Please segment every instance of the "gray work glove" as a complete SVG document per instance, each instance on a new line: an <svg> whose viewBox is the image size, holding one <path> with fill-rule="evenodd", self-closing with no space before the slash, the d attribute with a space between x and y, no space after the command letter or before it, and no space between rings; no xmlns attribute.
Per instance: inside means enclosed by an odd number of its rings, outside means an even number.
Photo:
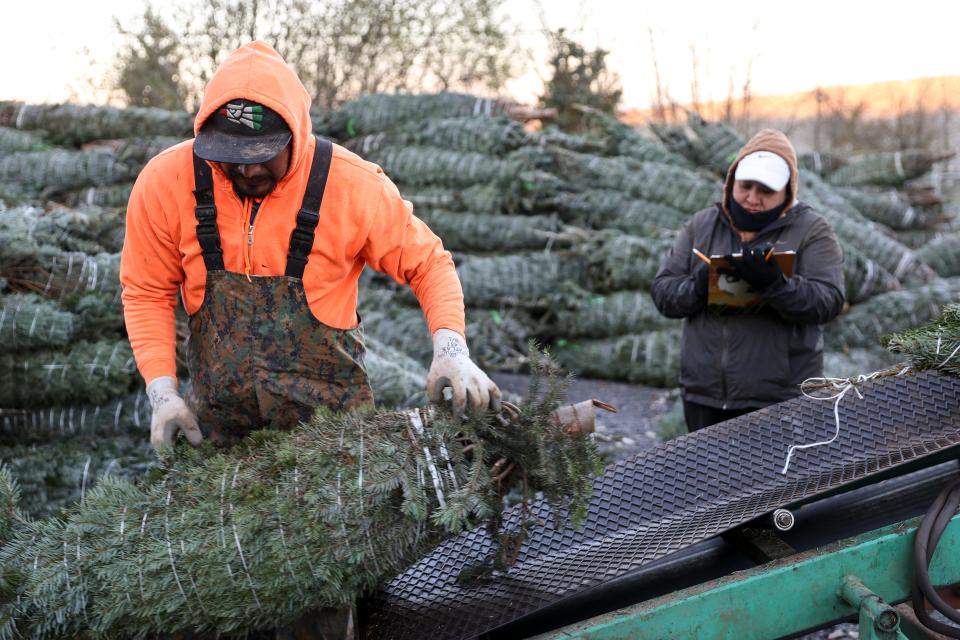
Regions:
<svg viewBox="0 0 960 640"><path fill-rule="evenodd" d="M146 392L152 407L151 430L151 444L158 452L166 448L172 448L177 431L182 431L190 444L195 446L201 443L203 437L199 428L195 414L190 410L178 392L175 378L168 376L163 376L153 380L147 385Z"/></svg>
<svg viewBox="0 0 960 640"><path fill-rule="evenodd" d="M454 331L447 329L438 329L433 336L433 359L427 378L426 394L430 402L439 403L443 397L443 388L448 387L452 388L454 413L462 415L468 406L472 410L484 410L489 407L498 412L501 410L501 394L498 386L469 358L469 352L465 339Z"/></svg>

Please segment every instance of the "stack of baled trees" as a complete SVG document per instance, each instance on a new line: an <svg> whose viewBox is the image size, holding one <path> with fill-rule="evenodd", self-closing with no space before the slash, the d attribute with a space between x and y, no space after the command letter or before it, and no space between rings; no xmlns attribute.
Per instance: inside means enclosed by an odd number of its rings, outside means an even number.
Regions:
<svg viewBox="0 0 960 640"><path fill-rule="evenodd" d="M667 387L677 385L680 323L659 316L648 294L651 281L675 234L692 213L719 200L723 171L744 141L728 128L691 115L688 123L635 130L604 114L588 113L593 130L580 136L523 126L516 104L443 92L435 95L371 95L314 118L314 129L382 167L453 254L466 296L468 335L473 357L490 370L522 370L528 366L527 342L533 337L549 346L561 363L578 374ZM0 101L0 442L0 455L20 478L25 510L41 513L85 494L104 472L136 476L150 460L145 444L149 414L123 331L117 276L126 201L137 172L156 152L191 135L192 115L153 109L32 105ZM951 203L939 201L927 182L938 158L917 150L895 154L803 156L800 196L828 217L843 245L849 311L827 328L827 374L851 374L884 366L893 358L879 347L880 336L927 321L960 291L958 245L949 217ZM370 343L368 362L380 406L419 406L432 348L423 315L409 291L368 271L361 282L360 309Z"/></svg>

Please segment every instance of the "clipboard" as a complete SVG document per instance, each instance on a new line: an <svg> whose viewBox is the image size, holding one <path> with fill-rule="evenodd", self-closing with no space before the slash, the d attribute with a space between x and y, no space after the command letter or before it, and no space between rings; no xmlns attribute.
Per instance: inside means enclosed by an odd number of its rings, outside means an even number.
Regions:
<svg viewBox="0 0 960 640"><path fill-rule="evenodd" d="M708 294L708 305L713 306L736 307L751 307L763 305L764 301L758 292L752 290L749 284L734 275L720 272L733 269L730 262L725 255L714 255L709 258ZM791 250L772 253L769 259L776 260L783 274L789 278L794 274L796 252ZM743 254L737 253L732 256L737 259Z"/></svg>

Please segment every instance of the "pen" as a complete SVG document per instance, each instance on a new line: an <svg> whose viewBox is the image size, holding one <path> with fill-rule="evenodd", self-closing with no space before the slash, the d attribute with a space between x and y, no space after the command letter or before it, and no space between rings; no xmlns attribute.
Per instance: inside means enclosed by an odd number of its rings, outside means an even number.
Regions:
<svg viewBox="0 0 960 640"><path fill-rule="evenodd" d="M711 259L703 253L696 248L692 248L692 252L701 260L708 265L711 264Z"/></svg>

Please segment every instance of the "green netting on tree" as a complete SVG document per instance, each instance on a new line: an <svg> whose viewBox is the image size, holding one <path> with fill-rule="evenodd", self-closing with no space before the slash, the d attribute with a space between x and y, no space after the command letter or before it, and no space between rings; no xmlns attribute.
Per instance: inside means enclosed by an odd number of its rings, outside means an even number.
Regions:
<svg viewBox="0 0 960 640"><path fill-rule="evenodd" d="M605 295L590 294L580 299L578 305L571 309L557 309L544 334L550 337L570 338L583 337L603 338L631 333L641 333L670 326L676 322L661 315L655 306L648 291L620 291Z"/></svg>
<svg viewBox="0 0 960 640"><path fill-rule="evenodd" d="M509 306L502 306L497 309L478 309L472 308L466 310L466 334L472 359L484 370L509 371L517 371L526 368L529 363L529 342L533 334L534 321L526 311Z"/></svg>
<svg viewBox="0 0 960 640"><path fill-rule="evenodd" d="M39 293L46 297L75 300L89 294L95 294L105 301L118 300L120 294L119 271L120 253L110 254L105 253L90 255L80 252L66 252L56 251L39 253L30 261L12 265L5 264L0 254L0 276L7 278L9 286L19 291L29 291Z"/></svg>
<svg viewBox="0 0 960 640"><path fill-rule="evenodd" d="M387 147L371 151L366 158L380 165L388 176L397 183L417 185L435 184L457 187L466 187L478 183L502 182L509 183L517 179L518 175L527 168L519 162L505 160L482 154L451 151L429 147Z"/></svg>
<svg viewBox="0 0 960 640"><path fill-rule="evenodd" d="M586 277L586 265L583 259L573 254L543 253L527 253L490 256L465 256L456 268L463 288L465 303L471 307L496 307L501 303L519 302L534 304L545 296L555 291L566 281L583 285Z"/></svg>
<svg viewBox="0 0 960 640"><path fill-rule="evenodd" d="M34 352L27 354L0 354L0 378L6 382L0 387L0 407L5 409L36 408L49 406L79 404L102 404L111 399L127 395L139 382L131 348L126 339L74 343L67 350Z"/></svg>
<svg viewBox="0 0 960 640"><path fill-rule="evenodd" d="M82 321L77 315L63 310L55 303L36 295L26 294L0 295L0 352L11 353L34 349L63 347L72 340L82 325Z"/></svg>
<svg viewBox="0 0 960 640"><path fill-rule="evenodd" d="M371 337L367 337L365 363L376 405L381 408L410 407L423 406L427 403L425 395L427 370L413 358L400 350L379 341Z"/></svg>
<svg viewBox="0 0 960 640"><path fill-rule="evenodd" d="M935 273L918 260L913 251L899 242L885 231L883 226L868 219L861 214L842 196L816 176L808 173L801 177L802 187L802 199L808 202L828 221L838 237L859 250L866 256L876 262L899 280L909 282L924 282L935 276Z"/></svg>
<svg viewBox="0 0 960 640"><path fill-rule="evenodd" d="M0 126L31 130L44 129L48 143L60 145L77 145L95 140L130 138L138 136L175 136L182 140L192 136L194 115L185 112L169 111L155 108L133 107L84 106L68 104L58 105L31 105L20 102L0 101Z"/></svg>
<svg viewBox="0 0 960 640"><path fill-rule="evenodd" d="M681 211L694 212L710 206L719 200L722 194L722 185L720 181L707 179L698 172L680 166L649 162L642 164L640 171L629 174L622 184L623 188L637 198L663 203Z"/></svg>
<svg viewBox="0 0 960 640"><path fill-rule="evenodd" d="M108 186L84 188L57 195L58 200L63 202L69 206L117 208L126 206L133 186L131 183Z"/></svg>
<svg viewBox="0 0 960 640"><path fill-rule="evenodd" d="M475 184L464 188L427 186L404 186L401 191L404 198L412 202L416 213L425 209L435 209L449 211L464 211L480 214L493 214L543 211L552 211L551 199L565 188L560 179L546 172L532 170L519 173L516 180L509 184Z"/></svg>
<svg viewBox="0 0 960 640"><path fill-rule="evenodd" d="M798 165L801 174L808 172L813 172L822 177L826 176L840 168L846 163L846 159L836 154L825 152L810 152L798 154Z"/></svg>
<svg viewBox="0 0 960 640"><path fill-rule="evenodd" d="M656 122L649 122L648 126L664 146L672 153L683 157L693 163L697 163L698 151L695 136L688 126Z"/></svg>
<svg viewBox="0 0 960 640"><path fill-rule="evenodd" d="M937 237L921 248L915 253L918 259L935 270L941 277L960 276L960 233L954 232Z"/></svg>
<svg viewBox="0 0 960 640"><path fill-rule="evenodd" d="M613 228L637 235L653 234L666 229L678 229L690 219L690 212L685 212L666 205L651 201L632 198L621 191L593 189L577 193L561 193L551 198L550 203L560 214L564 222L595 229Z"/></svg>
<svg viewBox="0 0 960 640"><path fill-rule="evenodd" d="M40 199L40 190L17 183L0 182L0 208L4 208L15 207L39 203Z"/></svg>
<svg viewBox="0 0 960 640"><path fill-rule="evenodd" d="M698 138L697 155L698 164L706 165L724 177L728 169L746 142L733 128L721 122L707 122L698 113L688 112L687 117L687 124L691 128Z"/></svg>
<svg viewBox="0 0 960 640"><path fill-rule="evenodd" d="M937 223L940 217L920 208L915 208L897 191L891 190L880 192L870 191L861 188L841 187L836 191L844 196L861 214L870 219L895 230L907 230L928 227Z"/></svg>
<svg viewBox="0 0 960 640"><path fill-rule="evenodd" d="M581 250L590 258L590 290L602 292L625 290L649 289L663 258L673 245L675 239L672 233L649 237L635 236L612 232L598 232L590 237Z"/></svg>
<svg viewBox="0 0 960 640"><path fill-rule="evenodd" d="M678 383L680 358L680 331L675 328L641 333L629 334L616 337L591 340L564 341L555 347L555 357L566 368L579 376L618 380L663 387L675 387Z"/></svg>
<svg viewBox="0 0 960 640"><path fill-rule="evenodd" d="M138 431L145 438L149 431L151 416L151 407L143 389L100 405L87 405L48 407L35 410L18 410L0 409L0 444L5 446L47 442L64 437L82 435L111 437Z"/></svg>
<svg viewBox="0 0 960 640"><path fill-rule="evenodd" d="M432 359L432 339L423 313L415 300L411 301L405 291L388 288L375 288L365 284L361 288L358 307L358 312L362 319L366 336L381 344L404 353L423 367L428 367Z"/></svg>
<svg viewBox="0 0 960 640"><path fill-rule="evenodd" d="M943 305L957 299L960 294L960 278L947 278L936 280L926 285L878 295L865 302L851 306L849 311L828 325L825 336L828 346L841 349L864 347L873 347L879 344L881 337L925 323L936 317Z"/></svg>
<svg viewBox="0 0 960 640"><path fill-rule="evenodd" d="M551 416L564 390L554 382L536 385L529 400L515 413L456 419L439 410L378 411L336 414L320 412L311 423L289 432L258 432L232 450L182 450L166 467L151 472L139 485L106 479L63 517L30 522L18 517L10 481L3 483L3 514L9 537L0 549L0 559L9 588L2 595L0 637L60 638L81 636L133 638L190 631L202 635L243 635L251 629L277 626L319 607L347 604L392 576L449 535L485 522L495 541L488 564L470 568L470 575L510 564L529 526L553 513L559 522L582 519L599 459L589 436L565 434ZM545 502L504 513L502 495L522 486L523 496L542 491Z"/></svg>
<svg viewBox="0 0 960 640"><path fill-rule="evenodd" d="M504 154L530 142L528 135L520 124L505 117L460 117L426 120L388 132L361 137L355 141L349 141L344 145L362 156L374 149L389 145L398 146L409 145L434 147L463 152L473 152L496 156Z"/></svg>
<svg viewBox="0 0 960 640"><path fill-rule="evenodd" d="M658 162L668 164L688 164L686 158L673 152L663 145L659 140L644 136L612 115L593 108L580 105L577 109L583 111L593 125L604 131L607 138L607 153L602 155L617 155L629 157L636 160Z"/></svg>
<svg viewBox="0 0 960 640"><path fill-rule="evenodd" d="M374 289L366 285L361 295L358 311L363 319L366 334L378 342L402 352L425 368L432 362L432 340L423 314L419 307L410 306L410 301L404 301L405 295L388 289ZM502 306L496 309L467 308L466 313L466 335L472 359L485 369L516 370L528 363L528 342L533 333L533 320L525 311L507 306Z"/></svg>
<svg viewBox="0 0 960 640"><path fill-rule="evenodd" d="M846 301L852 305L866 300L875 295L895 290L900 288L900 283L888 271L866 256L855 246L844 240L840 240L844 258L843 268Z"/></svg>
<svg viewBox="0 0 960 640"><path fill-rule="evenodd" d="M642 162L622 157L608 157L589 156L563 150L554 150L560 176L566 178L578 190L602 188L626 192L634 198L662 203L682 211L692 212L709 206L720 197L722 186L719 180L707 179L697 172L681 166L649 162Z"/></svg>
<svg viewBox="0 0 960 640"><path fill-rule="evenodd" d="M574 151L580 153L585 153L597 155L606 155L608 150L608 143L604 140L589 136L570 134L552 127L544 130L535 136L536 143L540 145L550 145Z"/></svg>
<svg viewBox="0 0 960 640"><path fill-rule="evenodd" d="M76 151L60 149L53 149L44 151L18 152L3 155L0 159L0 182L18 182L33 188L72 189L87 186L101 186L132 179L136 173L126 165L117 161L115 154L111 150L99 149L87 151Z"/></svg>
<svg viewBox="0 0 960 640"><path fill-rule="evenodd" d="M117 143L114 150L118 160L137 171L141 168L151 159L163 151L193 136L140 136L122 140Z"/></svg>
<svg viewBox="0 0 960 640"><path fill-rule="evenodd" d="M829 351L824 353L823 366L823 373L825 377L848 378L883 370L903 360L900 356L895 355L877 346L872 348L858 348L850 349L846 352L840 351Z"/></svg>
<svg viewBox="0 0 960 640"><path fill-rule="evenodd" d="M22 265L35 262L38 254L46 255L56 251L92 253L119 252L122 247L125 225L125 213L123 209L88 208L81 210L59 208L48 211L35 207L23 206L7 209L0 207L0 269L7 265L18 264Z"/></svg>
<svg viewBox="0 0 960 640"><path fill-rule="evenodd" d="M830 174L827 179L831 184L850 186L868 185L889 186L900 186L906 181L921 176L932 168L935 163L944 158L918 148L895 152L879 152L866 154L849 158L847 164Z"/></svg>
<svg viewBox="0 0 960 640"><path fill-rule="evenodd" d="M433 94L375 94L363 96L344 104L336 111L322 117L324 130L341 139L347 139L369 134L382 132L415 122L419 123L431 119L453 118L472 116L488 117L508 112L514 104L510 102L451 92L442 92Z"/></svg>
<svg viewBox="0 0 960 640"><path fill-rule="evenodd" d="M960 376L960 304L951 303L945 305L939 315L924 325L908 329L884 339L885 346L895 353L906 356L914 368L919 370L936 369Z"/></svg>
<svg viewBox="0 0 960 640"><path fill-rule="evenodd" d="M149 445L148 430L135 434L120 434L103 437L86 435L61 438L42 444L0 446L0 458L17 479L21 493L20 508L31 516L38 517L57 512L83 499L104 476L136 480L155 464L156 457Z"/></svg>
<svg viewBox="0 0 960 640"><path fill-rule="evenodd" d="M6 153L22 151L37 151L42 150L48 147L42 135L35 132L22 131L12 128L0 126L0 152Z"/></svg>
<svg viewBox="0 0 960 640"><path fill-rule="evenodd" d="M915 251L919 254L920 249L937 238L944 233L940 228L935 229L920 229L901 231L894 231L894 237L902 244ZM918 254L918 259L922 259Z"/></svg>
<svg viewBox="0 0 960 640"><path fill-rule="evenodd" d="M417 214L442 240L446 248L458 251L469 251L504 252L543 248L551 243L551 235L560 231L560 221L556 216L538 215L512 215L480 214L432 210L425 210Z"/></svg>
<svg viewBox="0 0 960 640"><path fill-rule="evenodd" d="M81 215L72 212L48 214L38 207L23 206L7 209L0 208L0 271L15 265L35 263L44 255L64 251L97 252L103 249L98 243L82 237L77 232L76 225L84 219Z"/></svg>

